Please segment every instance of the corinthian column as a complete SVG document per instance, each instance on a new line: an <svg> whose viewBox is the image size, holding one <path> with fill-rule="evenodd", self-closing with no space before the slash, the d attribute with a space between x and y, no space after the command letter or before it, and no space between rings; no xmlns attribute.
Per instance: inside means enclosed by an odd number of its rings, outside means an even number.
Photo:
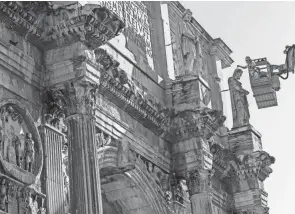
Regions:
<svg viewBox="0 0 295 214"><path fill-rule="evenodd" d="M93 112L93 107L95 103L95 98L96 86L95 86L84 80L79 80L66 85L64 91L64 96L66 104L66 109L68 133L69 176L70 180L71 213L76 214L102 214L101 188L100 183L99 166L95 141L95 120Z"/></svg>
<svg viewBox="0 0 295 214"><path fill-rule="evenodd" d="M188 172L188 185L190 196L192 214L212 214L212 201L210 187L211 189L211 173L209 170L201 169L195 169Z"/></svg>

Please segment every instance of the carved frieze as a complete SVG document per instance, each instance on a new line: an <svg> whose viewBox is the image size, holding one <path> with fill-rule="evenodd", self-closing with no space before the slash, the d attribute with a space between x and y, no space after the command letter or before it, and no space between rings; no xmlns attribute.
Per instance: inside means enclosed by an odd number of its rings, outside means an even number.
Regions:
<svg viewBox="0 0 295 214"><path fill-rule="evenodd" d="M172 141L172 142L176 141L175 142L201 136L206 140L210 139L218 129L222 125L225 120L225 118L220 111L208 109L209 108L202 108L204 109L182 111L172 116L171 117L167 132L166 133L166 138Z"/></svg>
<svg viewBox="0 0 295 214"><path fill-rule="evenodd" d="M45 211L45 209L43 205L44 203L45 195L37 191L33 188L31 187L27 187L14 180L8 178L3 176L0 176L0 210L9 213L16 213L13 211L17 210L21 213L27 213L36 214L43 213L40 211Z"/></svg>
<svg viewBox="0 0 295 214"><path fill-rule="evenodd" d="M46 49L79 41L84 42L88 47L93 49L102 45L117 35L125 26L119 17L106 8L95 5L81 7L78 2L65 4L57 4L53 2L0 2L0 15L5 17L4 21L9 28L24 36L30 41L35 44Z"/></svg>
<svg viewBox="0 0 295 214"><path fill-rule="evenodd" d="M96 56L97 62L101 63L108 72L103 72L100 81L100 92L108 97L118 106L123 108L134 118L138 120L154 132L159 135L165 131L166 127L166 119L163 113L164 108L159 104L151 105L150 100L149 100L142 96L142 94L138 92L133 82L129 80L125 72L118 67L120 65L115 61L109 59L113 59L103 50L99 50L99 48L96 52Z"/></svg>

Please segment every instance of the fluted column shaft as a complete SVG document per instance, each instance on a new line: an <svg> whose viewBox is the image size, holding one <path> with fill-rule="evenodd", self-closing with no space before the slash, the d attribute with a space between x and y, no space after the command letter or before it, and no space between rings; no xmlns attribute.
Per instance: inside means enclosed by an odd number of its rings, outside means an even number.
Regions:
<svg viewBox="0 0 295 214"><path fill-rule="evenodd" d="M63 92L66 104L66 113L67 117L66 120L68 131L68 155L69 169L70 191L71 214L102 214L102 206L100 182L99 165L95 140L95 119L94 115L95 95L97 86L90 83L84 79L80 79L70 83L67 83Z"/></svg>
<svg viewBox="0 0 295 214"><path fill-rule="evenodd" d="M69 155L70 183L70 189L72 213L81 214L95 214L93 213L101 214L102 212L100 180L98 160L96 152L97 150L95 142L95 122L94 117L82 114L76 114L67 118L68 129Z"/></svg>

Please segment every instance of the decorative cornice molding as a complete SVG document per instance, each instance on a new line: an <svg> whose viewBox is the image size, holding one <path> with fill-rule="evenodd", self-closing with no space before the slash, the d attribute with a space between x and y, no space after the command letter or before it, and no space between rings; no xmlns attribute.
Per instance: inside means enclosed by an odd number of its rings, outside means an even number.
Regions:
<svg viewBox="0 0 295 214"><path fill-rule="evenodd" d="M221 179L227 177L231 178L235 177L242 180L246 180L249 178L257 177L260 181L264 181L272 172L270 165L275 162L275 158L264 151L257 151L249 154L243 155L238 156L231 151L222 147L221 145L217 144L213 144L210 148L211 152L213 155L213 161L216 169L217 165L222 170Z"/></svg>
<svg viewBox="0 0 295 214"><path fill-rule="evenodd" d="M218 38L216 39L214 39L210 50L210 55L215 55L217 56L219 60L221 60L222 69L229 67L230 67L233 62L234 62L230 56L229 56L232 52L223 41L222 39Z"/></svg>
<svg viewBox="0 0 295 214"><path fill-rule="evenodd" d="M104 7L92 4L90 5L87 4L82 7L78 2L67 4L57 4L54 2L0 2L0 16L4 21L8 27L24 37L29 41L36 45L45 49L48 49L75 42L79 40L86 44L89 48L94 49L104 44L117 35L125 26L123 22L113 13Z"/></svg>
<svg viewBox="0 0 295 214"><path fill-rule="evenodd" d="M129 79L125 71L119 68L120 64L104 49L99 48L91 52L83 51L84 55L75 58L74 63L76 70L83 70L83 65L85 61L97 68L100 72L98 91L109 98L113 103L128 113L132 117L140 122L146 127L152 131L157 135L160 135L165 132L164 137L168 140L172 142L176 140L182 140L194 137L200 136L207 140L215 133L225 120L225 118L220 111L204 108L193 110L181 111L176 114L174 110L165 107L154 99L144 95L131 79ZM61 99L64 93L63 91L59 90L59 92L55 92L58 100L50 99L55 103L67 103L66 99ZM83 75L76 75L78 79L83 77ZM68 83L68 87L72 86Z"/></svg>

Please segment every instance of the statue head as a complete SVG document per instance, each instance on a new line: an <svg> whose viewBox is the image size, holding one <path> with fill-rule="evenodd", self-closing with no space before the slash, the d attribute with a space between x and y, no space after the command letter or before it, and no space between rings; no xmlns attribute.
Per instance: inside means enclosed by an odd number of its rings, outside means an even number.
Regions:
<svg viewBox="0 0 295 214"><path fill-rule="evenodd" d="M192 14L191 10L187 9L186 9L183 14L182 19L185 21L190 22L192 18Z"/></svg>
<svg viewBox="0 0 295 214"><path fill-rule="evenodd" d="M243 73L244 72L240 69L238 68L234 70L233 77L238 80L240 79Z"/></svg>
<svg viewBox="0 0 295 214"><path fill-rule="evenodd" d="M250 64L252 61L252 59L248 56L246 56L245 60L247 64Z"/></svg>

